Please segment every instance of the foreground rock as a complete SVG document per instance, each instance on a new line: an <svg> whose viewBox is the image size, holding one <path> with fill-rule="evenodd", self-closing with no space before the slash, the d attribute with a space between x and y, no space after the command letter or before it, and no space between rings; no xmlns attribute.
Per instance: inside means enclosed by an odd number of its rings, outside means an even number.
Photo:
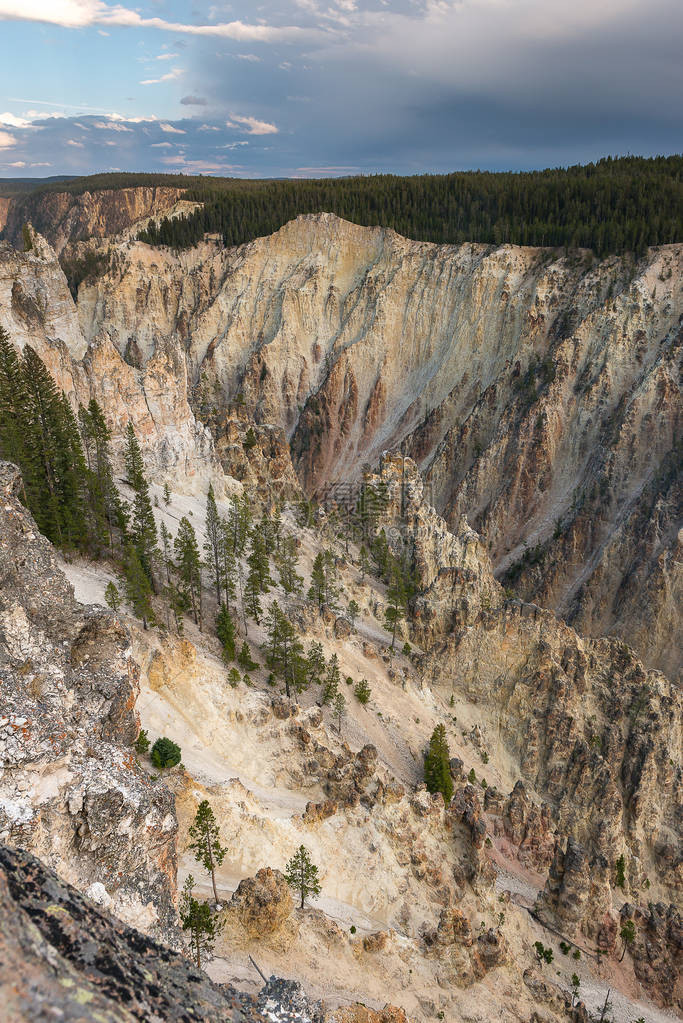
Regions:
<svg viewBox="0 0 683 1023"><path fill-rule="evenodd" d="M50 546L16 496L21 482L17 468L0 462L0 796L0 839L32 850L81 892L92 888L100 903L141 928L171 938L175 930L176 852L177 825L173 795L142 772L131 749L139 727L135 703L139 690L139 670L130 653L130 634L119 619L102 609L78 604Z"/></svg>
<svg viewBox="0 0 683 1023"><path fill-rule="evenodd" d="M3 1002L3 1018L14 1023L35 1023L62 1018L72 1023L128 1023L132 1021L208 1021L219 1023L265 1020L252 1000L227 986L217 987L184 956L159 944L100 910L36 859L23 851L1 846L0 851L0 915L4 922L0 934L0 991Z"/></svg>

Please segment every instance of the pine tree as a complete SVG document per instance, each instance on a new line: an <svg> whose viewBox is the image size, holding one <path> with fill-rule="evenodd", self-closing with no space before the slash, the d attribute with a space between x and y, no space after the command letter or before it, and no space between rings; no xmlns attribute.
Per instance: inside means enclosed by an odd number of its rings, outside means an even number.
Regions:
<svg viewBox="0 0 683 1023"><path fill-rule="evenodd" d="M216 591L217 607L221 605L221 587L223 572L223 553L224 535L221 526L214 494L213 486L210 484L207 496L205 530L206 537L204 548Z"/></svg>
<svg viewBox="0 0 683 1023"><path fill-rule="evenodd" d="M183 930L189 931L190 945L191 951L198 968L202 969L202 962L212 959L216 940L225 924L212 915L208 902L196 900L192 894L194 886L194 878L190 873L186 880L179 903L179 914Z"/></svg>
<svg viewBox="0 0 683 1023"><path fill-rule="evenodd" d="M312 568L311 577L311 584L308 591L308 598L317 605L321 611L325 600L325 591L326 581L324 560L322 552L319 551L316 555Z"/></svg>
<svg viewBox="0 0 683 1023"><path fill-rule="evenodd" d="M98 501L102 503L109 536L109 544L113 549L113 529L115 525L122 530L122 515L121 500L115 484L112 464L111 443L111 432L108 427L102 410L96 399L92 398L89 403L84 418L85 428L91 449L91 469L96 481L95 487Z"/></svg>
<svg viewBox="0 0 683 1023"><path fill-rule="evenodd" d="M346 701L342 691L337 691L332 700L332 715L336 718L338 734L341 734L341 727L342 719L346 711Z"/></svg>
<svg viewBox="0 0 683 1023"><path fill-rule="evenodd" d="M126 445L124 455L128 481L135 493L133 503L130 530L130 538L137 551L140 562L154 590L153 559L157 551L157 530L140 447L130 420L126 429Z"/></svg>
<svg viewBox="0 0 683 1023"><path fill-rule="evenodd" d="M302 844L286 865L284 876L286 881L300 896L300 908L304 909L304 899L308 897L316 897L320 894L321 888L318 878L318 869L312 862L309 851Z"/></svg>
<svg viewBox="0 0 683 1023"><path fill-rule="evenodd" d="M347 611L349 619L351 623L351 627L353 628L355 624L356 619L360 613L360 608L357 602L353 598L348 605Z"/></svg>
<svg viewBox="0 0 683 1023"><path fill-rule="evenodd" d="M144 630L148 628L148 622L153 623L153 612L151 604L151 586L149 579L140 562L136 548L130 544L126 550L124 559L125 587L126 597L137 617L142 618Z"/></svg>
<svg viewBox="0 0 683 1023"><path fill-rule="evenodd" d="M385 611L385 621L387 628L392 631L392 638L391 649L394 649L398 623L405 617L405 590L400 567L394 562L391 571L391 581L387 593L387 607Z"/></svg>
<svg viewBox="0 0 683 1023"><path fill-rule="evenodd" d="M310 684L321 684L323 675L326 668L326 662L322 646L318 641L313 641L310 646L307 654L306 663L307 678Z"/></svg>
<svg viewBox="0 0 683 1023"><path fill-rule="evenodd" d="M450 758L445 727L442 723L435 727L430 740L428 752L425 756L425 781L428 791L432 793L441 792L443 796L445 804L448 805L453 795L453 783L450 771Z"/></svg>
<svg viewBox="0 0 683 1023"><path fill-rule="evenodd" d="M338 657L334 652L328 663L323 685L322 702L327 703L333 701L339 689L341 678Z"/></svg>
<svg viewBox="0 0 683 1023"><path fill-rule="evenodd" d="M145 484L144 465L141 451L132 422L129 419L125 433L125 439L124 460L126 468L127 480L130 486L134 491L138 491L144 488Z"/></svg>
<svg viewBox="0 0 683 1023"><path fill-rule="evenodd" d="M230 525L227 520L223 519L220 522L222 534L222 579L226 605L230 611L231 604L236 598L238 573L235 554L231 544Z"/></svg>
<svg viewBox="0 0 683 1023"><path fill-rule="evenodd" d="M235 633L235 626L231 615L226 605L222 603L216 618L216 630L218 638L222 646L223 657L225 661L230 661L234 660L236 652Z"/></svg>
<svg viewBox="0 0 683 1023"><path fill-rule="evenodd" d="M189 829L190 841L187 848L194 852L196 861L203 865L206 870L211 874L211 878L215 901L219 902L215 878L215 869L222 864L228 848L221 845L219 831L212 808L207 800L203 800L199 805L193 822Z"/></svg>
<svg viewBox="0 0 683 1023"><path fill-rule="evenodd" d="M371 696L371 689L367 680L364 678L357 682L354 688L354 695L362 705L367 705Z"/></svg>
<svg viewBox="0 0 683 1023"><path fill-rule="evenodd" d="M230 539L230 544L232 552L235 557L240 558L244 555L251 524L251 512L247 495L245 491L239 496L233 498L227 522Z"/></svg>
<svg viewBox="0 0 683 1023"><path fill-rule="evenodd" d="M291 622L282 611L277 601L273 601L267 616L268 648L267 653L267 665L284 680L286 694L289 699L293 690L299 692L306 686L306 662L303 656L303 647Z"/></svg>
<svg viewBox="0 0 683 1023"><path fill-rule="evenodd" d="M257 663L253 661L249 647L246 641L244 641L240 650L238 657L238 664L246 671L251 671L258 667Z"/></svg>
<svg viewBox="0 0 683 1023"><path fill-rule="evenodd" d="M113 581L109 581L105 590L105 600L108 606L116 613L118 613L120 606L120 595L118 589Z"/></svg>
<svg viewBox="0 0 683 1023"><path fill-rule="evenodd" d="M178 530L174 543L177 571L193 612L195 622L201 630L202 626L201 564L198 545L194 528L187 518L183 516L180 521Z"/></svg>
<svg viewBox="0 0 683 1023"><path fill-rule="evenodd" d="M278 556L276 560L281 584L286 594L299 593L303 590L303 577L296 572L297 559L297 545L294 536L288 536L281 540Z"/></svg>
<svg viewBox="0 0 683 1023"><path fill-rule="evenodd" d="M3 458L18 465L25 473L28 418L28 396L25 388L21 361L6 331L0 326L0 453ZM28 503L25 495L23 503Z"/></svg>
<svg viewBox="0 0 683 1023"><path fill-rule="evenodd" d="M269 559L266 541L261 531L257 529L253 529L251 536L251 549L247 561L250 571L250 575L254 575L258 582L260 592L267 593L273 581L269 573Z"/></svg>
<svg viewBox="0 0 683 1023"><path fill-rule="evenodd" d="M249 614L258 625L262 611L260 599L261 588L258 572L254 569L249 571L244 590L244 603Z"/></svg>
<svg viewBox="0 0 683 1023"><path fill-rule="evenodd" d="M164 522L162 521L159 528L159 533L161 544L163 562L165 570L167 587L171 585L170 569L172 562L171 551L172 535Z"/></svg>

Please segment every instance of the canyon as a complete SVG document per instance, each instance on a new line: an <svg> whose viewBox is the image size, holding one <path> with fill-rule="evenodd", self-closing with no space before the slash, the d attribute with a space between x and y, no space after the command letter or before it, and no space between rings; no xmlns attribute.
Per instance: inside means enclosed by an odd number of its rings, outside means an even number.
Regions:
<svg viewBox="0 0 683 1023"><path fill-rule="evenodd" d="M273 690L260 654L264 625L249 624L249 642L258 661L249 685L229 686L216 638L187 621L183 638L105 609L104 589L116 576L111 563L56 556L20 503L20 478L5 462L0 470L0 622L4 679L0 723L0 841L28 850L58 874L70 908L82 897L153 939L178 947L177 892L189 870L188 829L201 798L210 798L229 852L218 875L225 929L209 975L257 1013L260 986L247 957L302 982L310 1018L349 1021L429 1020L586 1021L610 989L621 1019L663 1021L682 1009L682 783L680 394L683 245L661 246L641 260L502 245L438 246L322 215L298 217L273 235L230 250L213 237L180 252L139 243L135 233L152 216L183 214L182 192L161 188L39 197L9 204L0 257L0 322L18 349L31 344L75 407L97 397L110 425L116 473L123 492L123 433L130 420L143 450L158 519L173 529L189 514L201 539L206 491L212 482L222 512L243 491L264 508L282 501L284 530L294 538L307 589L316 552L332 549L339 567L342 603L358 602L358 622L279 593L302 636L340 659L343 676L370 679L373 699L366 709L350 697L343 731L309 691L290 701ZM385 626L386 584L363 571L359 537L339 534L335 522L352 516L360 487L384 495L376 524L398 557L410 552L416 586L395 650ZM279 871L302 841L321 866L323 894L313 908L294 909ZM429 734L446 722L455 792L449 806L423 786L422 757ZM140 726L180 741L184 763L154 779L131 750ZM61 265L89 254L101 259L72 295ZM545 969L532 950L536 940L554 949L554 967ZM620 929L632 920L635 937L622 963ZM16 867L1 853L0 900L6 885ZM217 1005L214 988L201 987L197 1003ZM580 976L582 1003L568 989L572 970ZM317 509L305 522L296 516L306 501ZM584 955L567 959L561 942Z"/></svg>

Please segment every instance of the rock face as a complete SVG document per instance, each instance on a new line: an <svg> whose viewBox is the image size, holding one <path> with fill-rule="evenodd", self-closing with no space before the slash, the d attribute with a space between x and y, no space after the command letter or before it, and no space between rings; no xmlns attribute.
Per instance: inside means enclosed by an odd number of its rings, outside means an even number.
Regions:
<svg viewBox="0 0 683 1023"><path fill-rule="evenodd" d="M447 967L451 980L460 986L467 986L483 978L489 970L504 963L506 958L506 942L501 932L490 928L474 937L469 919L459 909L445 909L442 913L437 930L424 936L427 947L439 955L440 961Z"/></svg>
<svg viewBox="0 0 683 1023"><path fill-rule="evenodd" d="M291 914L294 906L289 887L281 871L263 867L253 878L244 878L238 885L224 914L224 918L232 931L238 931L245 940L258 939L273 933L281 928Z"/></svg>
<svg viewBox="0 0 683 1023"><path fill-rule="evenodd" d="M683 920L676 906L650 903L648 907L634 906L627 903L621 909L620 920L622 925L630 919L635 925L636 938L625 953L631 957L636 977L646 988L652 997L661 1004L683 1010Z"/></svg>
<svg viewBox="0 0 683 1023"><path fill-rule="evenodd" d="M33 232L33 248L27 252L19 252L0 242L0 322L20 352L28 343L34 348L75 407L95 396L103 409L112 432L112 448L118 467L122 466L123 437L128 421L132 421L150 469L157 480L165 477L182 479L185 486L206 485L206 478L218 469L209 430L196 421L188 401L190 385L183 355L173 344L160 341L154 354L141 370L130 362L130 352L119 353L106 330L86 340L79 324L77 310L54 252L43 238Z"/></svg>
<svg viewBox="0 0 683 1023"><path fill-rule="evenodd" d="M529 856L549 860L550 816L559 835L569 835L586 848L589 858L604 857L606 885L620 853L624 852L629 882L639 889L651 872L667 893L679 892L683 877L679 848L683 782L678 761L683 723L683 706L679 689L658 672L645 670L627 647L615 640L584 640L552 613L506 596L494 577L486 549L470 530L450 535L445 522L431 509L420 507L424 499L413 462L385 458L381 477L374 477L374 485L382 487L387 500L379 522L395 550L413 552L417 580L423 588L415 599L418 635L429 653L420 663L424 674L433 684L495 711L501 736L526 782L550 807L525 833L531 810L523 805L527 795L518 790L508 805L509 830L528 842Z"/></svg>
<svg viewBox="0 0 683 1023"><path fill-rule="evenodd" d="M130 653L130 636L120 620L99 608L82 606L75 601L71 587L57 565L51 545L39 533L31 517L18 500L19 472L7 463L0 463L0 670L3 682L0 694L0 838L36 852L66 880L84 892L93 885L100 901L144 929L171 936L175 933L176 841L177 825L173 797L163 786L154 786L137 765L131 746L139 728L135 704L139 689L139 670Z"/></svg>
<svg viewBox="0 0 683 1023"><path fill-rule="evenodd" d="M13 1023L38 1023L60 1017L74 1023L128 1023L158 1019L169 1021L215 1021L219 1023L261 1023L264 1019L253 1000L224 985L218 988L184 956L163 946L98 909L34 857L22 851L0 846L0 910L4 924L0 934L0 987L3 997L3 1017Z"/></svg>
<svg viewBox="0 0 683 1023"><path fill-rule="evenodd" d="M565 850L558 844L545 887L536 903L535 912L541 921L559 929L561 933L570 938L577 938L581 933L604 950L613 949L617 926L610 920L611 898L607 858L599 855L589 858L585 850L570 836Z"/></svg>
<svg viewBox="0 0 683 1023"><path fill-rule="evenodd" d="M90 242L110 254L108 272L78 290L79 336L70 320L73 345L105 351L101 362L84 366L92 389L110 389L122 362L136 416L159 463L183 459L188 466L205 458L187 399L202 422L212 422L224 462L249 484L269 482L269 460L275 465L275 493L291 493L294 480L287 445L300 482L309 493L337 493L360 481L364 464L374 467L384 449L402 445L425 473L431 501L457 534L464 514L489 550L496 573L523 596L556 610L588 634L626 636L647 662L675 676L681 663L676 617L682 594L679 459L675 438L680 432L681 246L662 246L637 265L615 257L595 264L586 252L559 258L551 250L476 245L442 246L410 241L380 228L363 228L323 214L296 218L273 235L227 251L208 241L178 254L132 242ZM115 192L65 201L66 219L83 216L86 231L97 236L175 197L121 194L117 221ZM250 459L241 446L248 421L265 430ZM31 302L30 265L22 269L15 258L10 274ZM46 212L40 224L60 223L60 210ZM249 419L245 424L230 412L237 400ZM161 437L163 427L174 440L165 454ZM3 323L12 300L0 294ZM27 305L18 295L13 318ZM122 416L112 409L117 434ZM54 289L46 291L48 317Z"/></svg>

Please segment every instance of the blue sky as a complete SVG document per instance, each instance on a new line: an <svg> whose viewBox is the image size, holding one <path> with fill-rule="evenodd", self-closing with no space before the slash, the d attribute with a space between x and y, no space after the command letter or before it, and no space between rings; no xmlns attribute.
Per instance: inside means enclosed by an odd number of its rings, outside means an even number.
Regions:
<svg viewBox="0 0 683 1023"><path fill-rule="evenodd" d="M677 0L290 0L265 3L146 0L137 5L96 0L0 0L0 177L76 174L116 169L257 176L315 176L384 171L414 173L472 168L517 169L563 165L626 152L648 155L681 151L683 136L683 2Z"/></svg>

